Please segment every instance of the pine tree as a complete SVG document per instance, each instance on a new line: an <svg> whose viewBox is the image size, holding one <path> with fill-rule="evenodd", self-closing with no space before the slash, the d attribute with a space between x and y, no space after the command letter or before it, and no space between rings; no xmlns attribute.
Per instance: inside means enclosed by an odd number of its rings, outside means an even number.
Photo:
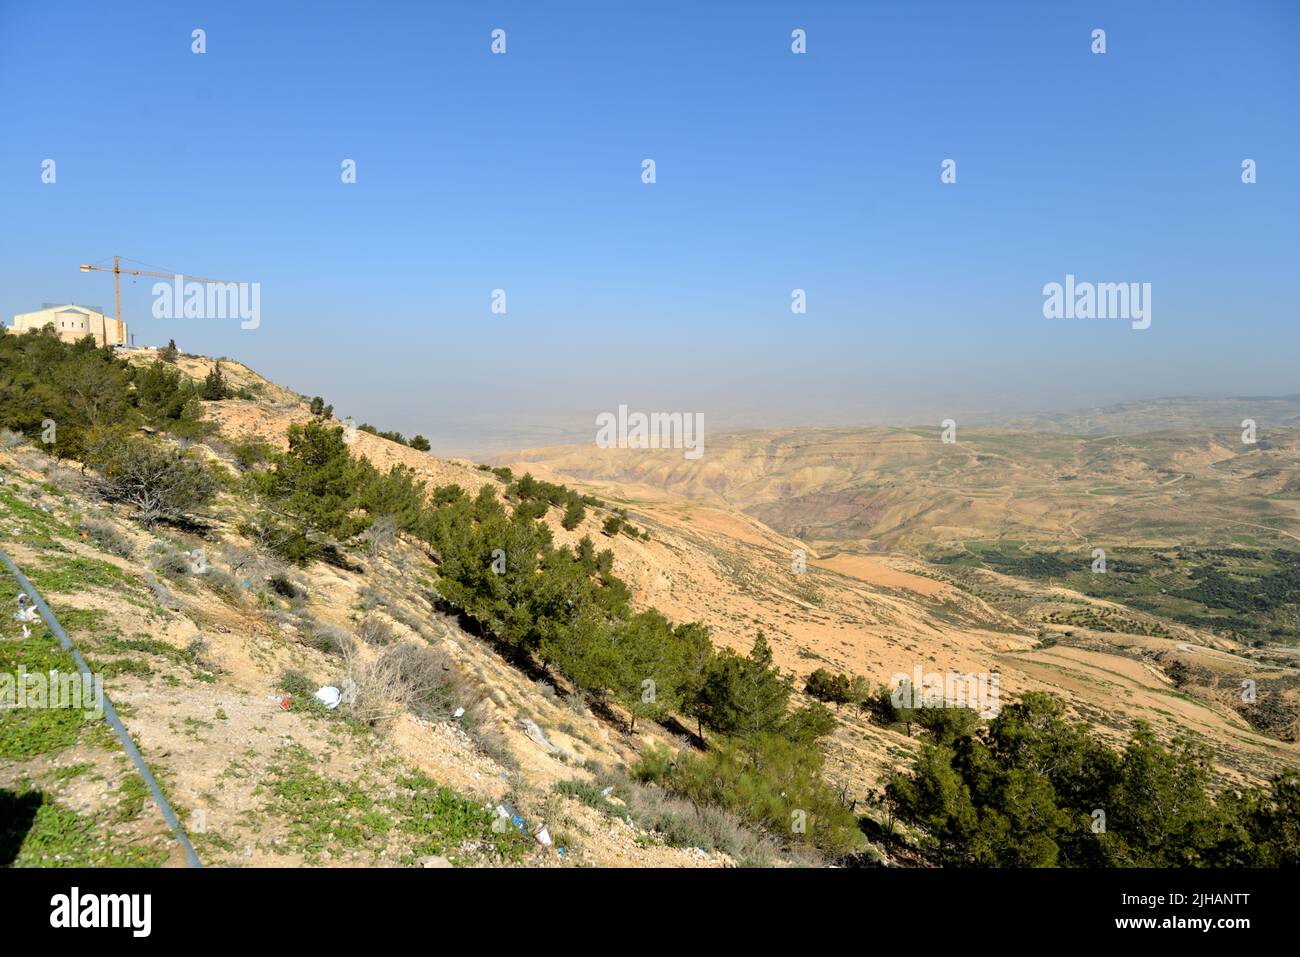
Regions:
<svg viewBox="0 0 1300 957"><path fill-rule="evenodd" d="M570 531L576 529L586 515L586 508L580 497L575 496L569 499L562 521L563 528Z"/></svg>
<svg viewBox="0 0 1300 957"><path fill-rule="evenodd" d="M205 378L200 394L201 398L208 401L219 401L229 397L230 392L219 362L217 362Z"/></svg>
<svg viewBox="0 0 1300 957"><path fill-rule="evenodd" d="M785 720L789 699L793 690L793 676L782 674L773 664L772 652L764 634L760 629L749 655L743 658L728 649L712 661L706 674L700 696L699 714L704 724L719 733L746 737L779 729Z"/></svg>

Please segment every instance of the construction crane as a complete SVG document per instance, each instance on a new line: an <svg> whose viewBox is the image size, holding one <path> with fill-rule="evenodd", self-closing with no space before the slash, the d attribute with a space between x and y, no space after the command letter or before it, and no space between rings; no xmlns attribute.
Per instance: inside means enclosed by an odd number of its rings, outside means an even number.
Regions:
<svg viewBox="0 0 1300 957"><path fill-rule="evenodd" d="M122 321L120 285L120 278L121 274L167 279L179 279L202 283L227 283L231 281L190 276L174 273L163 273L141 270L121 269L120 264L120 256L114 255L112 268L105 266L81 264L79 268L84 272L94 271L109 272L114 273L114 295L116 319ZM107 345L106 323L101 315L103 330L103 342Z"/></svg>

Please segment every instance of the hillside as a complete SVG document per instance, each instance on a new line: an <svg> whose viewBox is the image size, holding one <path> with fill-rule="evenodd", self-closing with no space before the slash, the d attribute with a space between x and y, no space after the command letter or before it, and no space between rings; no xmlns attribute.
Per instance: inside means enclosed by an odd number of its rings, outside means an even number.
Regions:
<svg viewBox="0 0 1300 957"><path fill-rule="evenodd" d="M272 863L339 865L723 866L815 862L806 846L774 839L719 809L706 809L630 778L624 770L668 747L692 748L692 729L673 719L625 724L626 714L448 609L438 593L445 574L413 535L362 536L333 560L296 565L275 559L250 530L258 499L238 490L257 442L284 451L290 427L315 423L308 401L231 360L220 361L232 397L201 402L208 433L178 442L230 477L205 521L141 526L128 508L101 501L88 471L10 433L0 449L0 546L24 569L93 664L111 678L108 691L209 863L243 867ZM672 623L702 622L715 647L744 653L765 632L776 665L796 675L794 704L808 704L803 682L819 667L882 682L913 669L1000 674L1003 695L1049 690L1116 744L1145 719L1163 741L1190 731L1212 748L1216 785L1260 781L1297 762L1295 669L1229 637L1030 576L924 559L935 514L953 514L951 529L1026 525L1072 507L1007 488L1013 481L1058 486L1060 465L1099 476L1130 451L1007 437L974 438L954 452L922 432L884 432L884 441L820 433L718 438L693 475L669 456L628 458L587 448L516 456L513 469L599 495L570 529L554 507L540 518L557 547L578 551L585 537L607 550L636 610L659 609ZM6 737L0 789L44 795L32 831L51 830L52 852L97 862L178 863L122 755L94 722L41 720L16 738ZM920 746L910 727L880 725L864 709L838 708L834 728L820 743L828 781L848 806L870 811L888 774L908 766ZM1151 496L1170 495L1166 474L1189 475L1177 485L1254 480L1279 512L1294 508L1280 464L1241 463L1229 445L1206 438L1200 445L1154 448L1131 470ZM350 679L385 681L391 649L414 647L437 671L434 696L385 699L384 713L342 717L312 703L313 688ZM472 499L484 488L505 496L510 480L466 461L444 460L361 430L349 450L384 472L401 465L431 489L456 484ZM1267 725L1235 705L1234 689L1248 677L1279 705ZM493 822L497 804L510 808L531 828L544 822L562 855ZM889 518L868 516L854 497L886 481L894 483ZM987 493L938 493L958 468L950 455L978 471ZM175 367L196 384L213 372L214 360L181 355ZM640 535L605 533L619 509ZM1252 455L1295 456L1294 436ZM141 349L126 354L136 368L152 368L159 354ZM1088 529L1107 512L1068 512ZM868 845L870 860L888 859L889 852ZM959 495L991 504L961 506ZM806 572L791 564L802 550Z"/></svg>
<svg viewBox="0 0 1300 957"><path fill-rule="evenodd" d="M1240 428L1085 437L1020 431L958 430L956 443L942 443L939 429L795 430L710 435L708 458L696 463L675 455L573 446L536 450L498 457L522 467L536 464L583 481L674 492L700 502L724 505L750 513L770 526L806 540L920 554L930 544L981 538L1024 538L1061 543L1149 540L1214 545L1246 540L1286 546L1300 541L1300 429L1266 428L1253 446L1242 443Z"/></svg>
<svg viewBox="0 0 1300 957"><path fill-rule="evenodd" d="M9 435L0 454L0 545L29 576L97 671L140 749L185 819L204 863L231 866L304 863L334 865L438 863L549 866L719 866L790 859L723 814L708 817L612 773L647 747L674 739L650 724L631 736L540 675L507 661L493 644L466 631L456 617L435 609L426 587L432 566L420 550L398 539L344 568L320 562L296 569L259 552L239 531L241 505L225 499L206 529L140 528L123 509L98 502L83 471ZM40 716L20 738L0 733L0 787L46 795L32 830L52 845L35 864L57 853L85 863L181 863L163 825L115 743L98 722ZM446 698L418 713L401 707L374 727L336 719L310 699L315 687L338 681L355 656L366 661L404 641L429 647L439 663ZM253 436L283 446L287 427L311 420L306 401L227 359L221 363L232 389L249 389L256 397L204 403L204 418L218 430L191 448L237 472L233 449ZM440 460L360 431L356 450L387 467L401 462L437 484L456 482L468 490L504 483L467 463ZM561 854L489 827L497 804L518 812L530 829L544 822ZM200 381L214 365L210 360L182 356L178 368ZM427 806L420 783L448 788L446 799ZM135 350L131 362L151 364L155 350ZM304 676L302 687L285 690L286 672ZM4 639L17 637L19 624L6 616ZM572 534L600 532L593 516ZM616 785L608 798L592 797L597 785ZM196 549L202 549L206 571L195 572Z"/></svg>
<svg viewBox="0 0 1300 957"><path fill-rule="evenodd" d="M612 495L626 495L636 509L687 535L700 528L694 549L735 548L735 529L750 523L773 536L765 558L772 627L794 653L791 666L805 671L821 659L843 668L908 671L916 659L956 670L987 668L996 660L1005 689L1052 689L1100 725L1122 726L1136 718L1151 720L1167 734L1192 727L1214 742L1223 765L1240 772L1294 762L1300 703L1300 592L1295 581L1300 523L1300 431L1272 430L1255 446L1242 446L1238 433L1172 432L1094 439L1038 433L961 431L956 444L941 443L938 430L796 430L711 436L707 459L693 463L670 451L561 447L502 456L498 460ZM823 591L816 609L791 610L781 586L793 547L811 552L809 581ZM1276 693L1277 713L1262 721L1238 700L1240 682L1249 679ZM1249 597L1252 583L1281 581L1282 599L1266 607ZM1207 583L1230 582L1248 595L1242 605L1196 590ZM1096 547L1110 555L1108 574L1092 573Z"/></svg>

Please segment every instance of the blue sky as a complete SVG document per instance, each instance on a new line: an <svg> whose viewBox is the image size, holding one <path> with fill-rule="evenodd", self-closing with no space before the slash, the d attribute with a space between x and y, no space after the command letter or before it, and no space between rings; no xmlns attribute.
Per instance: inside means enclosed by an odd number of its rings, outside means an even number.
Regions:
<svg viewBox="0 0 1300 957"><path fill-rule="evenodd" d="M233 357L377 426L428 434L442 451L541 444L618 407L704 412L711 427L852 423L1055 409L1167 394L1300 392L1299 183L1292 167L1300 151L1300 3L1271 3L274 3L0 3L0 318L56 300L112 305L112 279L75 268L118 254L174 271L262 283L262 324L256 331L218 320L153 320L149 281L124 286L124 315L138 341ZM1043 319L1041 287L1069 272L1083 280L1151 282L1153 325ZM808 314L790 313L791 289L807 289ZM1258 161L1258 184L1240 183L1242 159ZM791 29L807 30L808 53L790 53ZM506 289L508 314L489 312L492 289ZM957 184L940 184L940 162L957 160ZM507 30L507 54L489 52L492 29ZM40 183L43 159L57 160L57 184ZM355 159L358 183L340 183L340 162ZM190 52L193 28L207 30L207 53ZM1106 29L1107 53L1091 53L1091 30ZM641 183L642 159L656 160L658 182Z"/></svg>

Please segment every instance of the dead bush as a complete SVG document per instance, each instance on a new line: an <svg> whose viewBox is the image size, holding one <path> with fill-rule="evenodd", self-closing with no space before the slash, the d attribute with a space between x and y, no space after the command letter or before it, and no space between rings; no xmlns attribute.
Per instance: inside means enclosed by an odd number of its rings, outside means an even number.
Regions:
<svg viewBox="0 0 1300 957"><path fill-rule="evenodd" d="M78 525L78 530L86 535L88 539L104 550L119 557L128 558L133 555L133 546L130 540L120 532L111 523L93 516L87 516Z"/></svg>
<svg viewBox="0 0 1300 957"><path fill-rule="evenodd" d="M243 588L256 589L274 577L286 575L288 570L284 563L269 554L254 548L232 545L222 546L217 555L218 562L226 566L230 574L236 577Z"/></svg>
<svg viewBox="0 0 1300 957"><path fill-rule="evenodd" d="M172 591L151 572L146 572L144 576L146 584L150 589L156 603L161 607L168 610L178 610L182 607L182 603Z"/></svg>
<svg viewBox="0 0 1300 957"><path fill-rule="evenodd" d="M347 670L345 679L355 690L355 700L348 705L351 715L371 725L380 724L406 711L428 720L448 720L459 706L467 709L462 721L467 732L491 755L495 751L509 754L503 739L495 741L490 733L482 729L483 687L475 677L462 669L444 648L414 641L398 640L375 655L356 650L344 656Z"/></svg>
<svg viewBox="0 0 1300 957"><path fill-rule="evenodd" d="M193 561L190 554L174 546L162 544L157 544L151 549L152 557L151 564L154 570L165 577L174 580L180 580L191 574L193 570Z"/></svg>
<svg viewBox="0 0 1300 957"><path fill-rule="evenodd" d="M302 614L298 620L298 628L302 642L310 647L328 654L347 659L356 652L357 644L355 638L345 629L335 626L316 622L310 615Z"/></svg>
<svg viewBox="0 0 1300 957"><path fill-rule="evenodd" d="M87 478L78 472L52 462L43 469L44 478L49 487L59 493L66 494L87 495L92 485Z"/></svg>
<svg viewBox="0 0 1300 957"><path fill-rule="evenodd" d="M198 637L191 641L185 649L188 657L201 670L216 674L224 673L224 669L214 657L210 643L206 638Z"/></svg>
<svg viewBox="0 0 1300 957"><path fill-rule="evenodd" d="M445 705L449 697L441 663L429 648L409 642L399 642L372 659L355 650L345 655L346 677L345 684L351 693L346 707L350 716L373 727L387 723L407 711L420 714Z"/></svg>
<svg viewBox="0 0 1300 957"><path fill-rule="evenodd" d="M736 816L725 810L708 805L698 805L690 800L673 795L656 785L638 783L623 771L597 768L595 786L588 785L595 794L608 787L624 804L627 816L640 827L656 832L669 846L696 847L724 852L743 866L770 866L773 862L777 846L771 838L748 826ZM585 795L577 794L584 802L600 807Z"/></svg>
<svg viewBox="0 0 1300 957"><path fill-rule="evenodd" d="M392 643L396 636L395 631L391 624L378 616L371 614L361 621L357 629L357 637L366 643L375 646L384 646Z"/></svg>
<svg viewBox="0 0 1300 957"><path fill-rule="evenodd" d="M397 528L395 519L391 516L385 515L376 518L360 537L372 558L382 558L391 546L395 543Z"/></svg>

